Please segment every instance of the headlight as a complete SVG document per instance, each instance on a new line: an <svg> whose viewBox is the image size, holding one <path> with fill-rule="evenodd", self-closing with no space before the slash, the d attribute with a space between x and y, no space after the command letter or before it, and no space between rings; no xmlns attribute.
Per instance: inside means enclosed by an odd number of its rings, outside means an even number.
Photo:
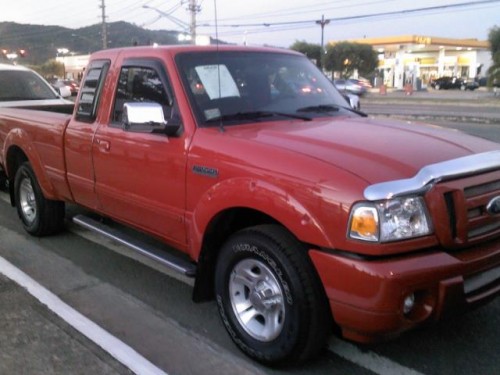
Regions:
<svg viewBox="0 0 500 375"><path fill-rule="evenodd" d="M348 235L350 238L374 242L387 242L412 238L431 234L433 230L431 222L424 201L422 197L402 197L376 202L365 202L356 204L353 208L351 212Z"/></svg>

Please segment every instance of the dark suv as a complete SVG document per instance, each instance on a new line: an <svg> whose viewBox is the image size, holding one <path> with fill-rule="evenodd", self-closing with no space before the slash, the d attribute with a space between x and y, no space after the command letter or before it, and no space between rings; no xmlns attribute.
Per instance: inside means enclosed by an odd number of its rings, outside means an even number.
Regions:
<svg viewBox="0 0 500 375"><path fill-rule="evenodd" d="M473 91L479 87L478 83L474 81L468 81L464 79L456 77L441 77L432 81L431 84L432 87L437 90L444 89L460 89L464 91L469 90Z"/></svg>

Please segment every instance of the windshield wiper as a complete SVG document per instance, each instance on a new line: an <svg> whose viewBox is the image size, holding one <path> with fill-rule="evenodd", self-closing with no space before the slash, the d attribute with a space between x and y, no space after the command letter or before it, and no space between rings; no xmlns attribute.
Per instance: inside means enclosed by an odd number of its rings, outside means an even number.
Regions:
<svg viewBox="0 0 500 375"><path fill-rule="evenodd" d="M255 120L267 118L272 117L284 117L302 120L305 121L309 121L313 120L310 117L288 113L277 112L273 111L253 111L251 112L240 112L232 114L224 115L215 117L207 120L206 123L211 123L221 121L226 121L249 120Z"/></svg>
<svg viewBox="0 0 500 375"><path fill-rule="evenodd" d="M343 107L336 105L329 105L321 104L323 105L308 106L297 109L297 112L314 112L318 113L333 112L337 112Z"/></svg>
<svg viewBox="0 0 500 375"><path fill-rule="evenodd" d="M349 106L327 105L319 105L315 106L311 106L300 108L296 111L299 112L313 112L320 113L337 112L341 109L343 109L357 114L361 116L362 117L367 117L369 116L365 113L358 110L354 109Z"/></svg>

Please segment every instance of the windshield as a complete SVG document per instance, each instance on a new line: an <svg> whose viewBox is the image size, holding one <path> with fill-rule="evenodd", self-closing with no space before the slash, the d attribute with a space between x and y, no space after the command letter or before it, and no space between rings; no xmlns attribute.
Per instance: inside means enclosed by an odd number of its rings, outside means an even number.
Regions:
<svg viewBox="0 0 500 375"><path fill-rule="evenodd" d="M34 100L57 99L58 97L46 82L42 78L32 71L8 70L0 70L0 102L11 101Z"/></svg>
<svg viewBox="0 0 500 375"><path fill-rule="evenodd" d="M285 53L240 51L236 52L219 51L221 52L192 52L179 54L176 58L176 62L199 123L203 126L211 126L223 123L228 125L266 120L286 120L291 118L305 120L317 117L333 116L348 113L348 105L332 84L313 63L303 56Z"/></svg>

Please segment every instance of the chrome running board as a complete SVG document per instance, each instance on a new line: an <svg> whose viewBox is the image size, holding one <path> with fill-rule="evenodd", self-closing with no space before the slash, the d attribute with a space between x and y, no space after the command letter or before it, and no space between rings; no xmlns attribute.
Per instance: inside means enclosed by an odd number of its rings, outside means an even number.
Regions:
<svg viewBox="0 0 500 375"><path fill-rule="evenodd" d="M167 267L185 275L193 278L196 274L196 265L187 260L162 250L152 245L146 243L123 232L118 229L113 228L103 223L81 214L80 214L73 217L73 222L78 225L95 232L103 235L108 238L117 242L135 251L140 254L156 261Z"/></svg>

